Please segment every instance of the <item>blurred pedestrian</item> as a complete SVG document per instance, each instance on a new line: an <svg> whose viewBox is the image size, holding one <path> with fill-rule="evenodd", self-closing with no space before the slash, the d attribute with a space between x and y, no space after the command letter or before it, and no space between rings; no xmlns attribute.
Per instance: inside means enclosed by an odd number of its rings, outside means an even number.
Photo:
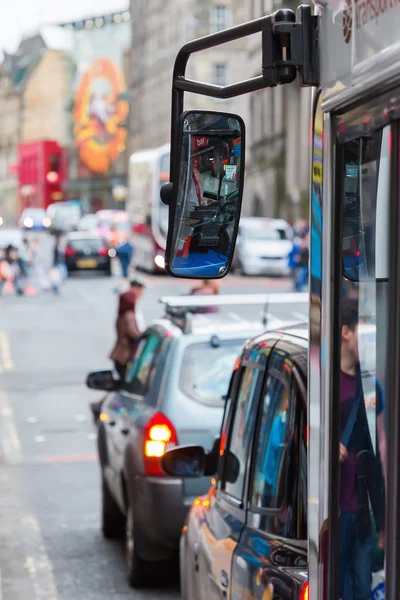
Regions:
<svg viewBox="0 0 400 600"><path fill-rule="evenodd" d="M59 294L62 282L66 279L67 275L67 271L65 265L64 250L62 244L62 239L60 234L58 234L55 239L55 243L53 253L52 269L50 271L50 279L52 290L55 294Z"/></svg>
<svg viewBox="0 0 400 600"><path fill-rule="evenodd" d="M145 287L144 283L139 277L130 282L130 289L120 295L118 311L118 316L116 322L116 327L117 341L110 355L111 360L114 362L115 368L121 379L124 377L127 363L131 357L134 346L141 334L137 321L137 304L143 295Z"/></svg>
<svg viewBox="0 0 400 600"><path fill-rule="evenodd" d="M296 273L295 282L295 288L297 292L302 292L304 288L306 288L308 283L309 261L309 235L308 231L304 231L301 236L300 245L297 257Z"/></svg>
<svg viewBox="0 0 400 600"><path fill-rule="evenodd" d="M198 286L196 286L190 290L190 295L215 295L219 294L219 284L214 280L203 279ZM196 310L196 314L215 313L219 312L218 306L208 306L206 307L198 307Z"/></svg>
<svg viewBox="0 0 400 600"><path fill-rule="evenodd" d="M30 251L30 247L28 239L24 237L22 245L19 249L18 254L20 273L19 280L17 284L23 291L25 293L26 288L28 280L30 273L30 265L31 267L30 258L31 258Z"/></svg>
<svg viewBox="0 0 400 600"><path fill-rule="evenodd" d="M115 249L117 258L118 258L121 266L122 276L124 279L128 278L128 274L129 268L133 254L133 247L128 238L119 244Z"/></svg>
<svg viewBox="0 0 400 600"><path fill-rule="evenodd" d="M33 241L30 247L30 258L32 277L36 279L43 291L48 291L51 286L49 280L47 276L47 269L45 266L43 259L40 255L40 240L37 238L33 240Z"/></svg>
<svg viewBox="0 0 400 600"><path fill-rule="evenodd" d="M1 295L6 284L8 282L12 283L14 279L14 273L11 262L11 253L13 248L14 247L10 245L1 252L0 263L0 295Z"/></svg>

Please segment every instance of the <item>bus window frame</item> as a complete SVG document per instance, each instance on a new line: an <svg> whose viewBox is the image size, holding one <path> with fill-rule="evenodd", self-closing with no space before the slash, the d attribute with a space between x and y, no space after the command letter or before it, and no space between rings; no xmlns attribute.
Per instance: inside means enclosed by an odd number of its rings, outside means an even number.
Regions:
<svg viewBox="0 0 400 600"><path fill-rule="evenodd" d="M339 141L337 133L339 120L352 125L352 113L349 111L339 116L330 114L332 139L330 149L335 171L332 174L331 202L324 201L324 207L329 209L324 217L330 219L330 234L327 245L328 258L330 263L330 278L325 274L325 302L329 296L328 326L331 331L331 351L328 364L328 392L325 396L325 409L328 421L329 454L326 458L329 476L327 490L325 487L328 520L326 570L325 590L323 596L327 600L339 600L339 529L337 525L339 510L340 466L339 459L340 403L330 401L340 396L340 379L337 375L340 371L341 325L340 309L342 300L342 238L343 216L342 187L344 163L344 144ZM388 369L386 403L386 414L388 449L388 472L386 496L385 528L386 532L390 530L391 536L386 535L386 598L395 597L397 590L397 575L399 571L400 515L398 508L400 504L400 460L400 442L398 434L400 430L400 406L396 401L400 388L400 374L398 368L400 360L400 219L399 194L400 184L398 174L399 159L400 125L398 119L379 124L374 130L381 130L390 123L390 130L392 138L390 161L391 166L389 191L390 195L389 209L390 213L390 221L389 242L390 246L388 304L391 326L388 330L386 343L388 360ZM364 102L356 110L365 111L366 122L369 115L368 104ZM383 106L383 97L374 100L375 106ZM359 131L351 139L358 139L366 135Z"/></svg>

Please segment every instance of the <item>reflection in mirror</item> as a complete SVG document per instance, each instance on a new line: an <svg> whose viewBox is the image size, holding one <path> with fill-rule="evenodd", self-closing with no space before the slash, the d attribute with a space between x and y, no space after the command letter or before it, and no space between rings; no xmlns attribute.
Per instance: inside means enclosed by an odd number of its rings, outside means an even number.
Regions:
<svg viewBox="0 0 400 600"><path fill-rule="evenodd" d="M244 124L238 116L226 114L202 112L188 112L183 115L182 124L179 171L173 191L176 198L172 238L172 249L169 265L171 272L176 275L201 278L218 277L225 275L233 255L237 225L240 213L244 164Z"/></svg>
<svg viewBox="0 0 400 600"><path fill-rule="evenodd" d="M181 446L167 451L163 457L161 462L163 470L169 475L174 477L191 478L196 478L204 475L206 458L204 449L199 446Z"/></svg>

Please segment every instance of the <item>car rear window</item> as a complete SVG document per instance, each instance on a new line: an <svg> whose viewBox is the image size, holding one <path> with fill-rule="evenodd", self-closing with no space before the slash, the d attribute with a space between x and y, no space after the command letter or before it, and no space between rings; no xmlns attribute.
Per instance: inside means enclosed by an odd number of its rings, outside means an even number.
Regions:
<svg viewBox="0 0 400 600"><path fill-rule="evenodd" d="M245 340L228 340L220 341L214 335L209 342L192 344L185 350L180 375L180 390L195 401L212 406L222 406L224 402L224 397L227 393L232 372L235 362L240 354Z"/></svg>
<svg viewBox="0 0 400 600"><path fill-rule="evenodd" d="M101 239L81 239L77 240L69 240L68 245L74 248L77 252L84 251L85 249L89 249L92 251L98 251L104 244Z"/></svg>

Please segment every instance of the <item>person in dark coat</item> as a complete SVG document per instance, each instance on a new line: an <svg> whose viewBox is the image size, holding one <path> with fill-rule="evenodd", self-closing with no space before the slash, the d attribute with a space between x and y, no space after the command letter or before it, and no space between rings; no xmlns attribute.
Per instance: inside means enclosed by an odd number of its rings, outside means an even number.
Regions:
<svg viewBox="0 0 400 600"><path fill-rule="evenodd" d="M116 326L117 339L110 356L121 379L122 379L125 373L126 365L131 355L134 346L141 334L140 330L137 323L136 312L136 304L143 294L145 286L141 280L137 279L131 281L129 290L120 296Z"/></svg>

